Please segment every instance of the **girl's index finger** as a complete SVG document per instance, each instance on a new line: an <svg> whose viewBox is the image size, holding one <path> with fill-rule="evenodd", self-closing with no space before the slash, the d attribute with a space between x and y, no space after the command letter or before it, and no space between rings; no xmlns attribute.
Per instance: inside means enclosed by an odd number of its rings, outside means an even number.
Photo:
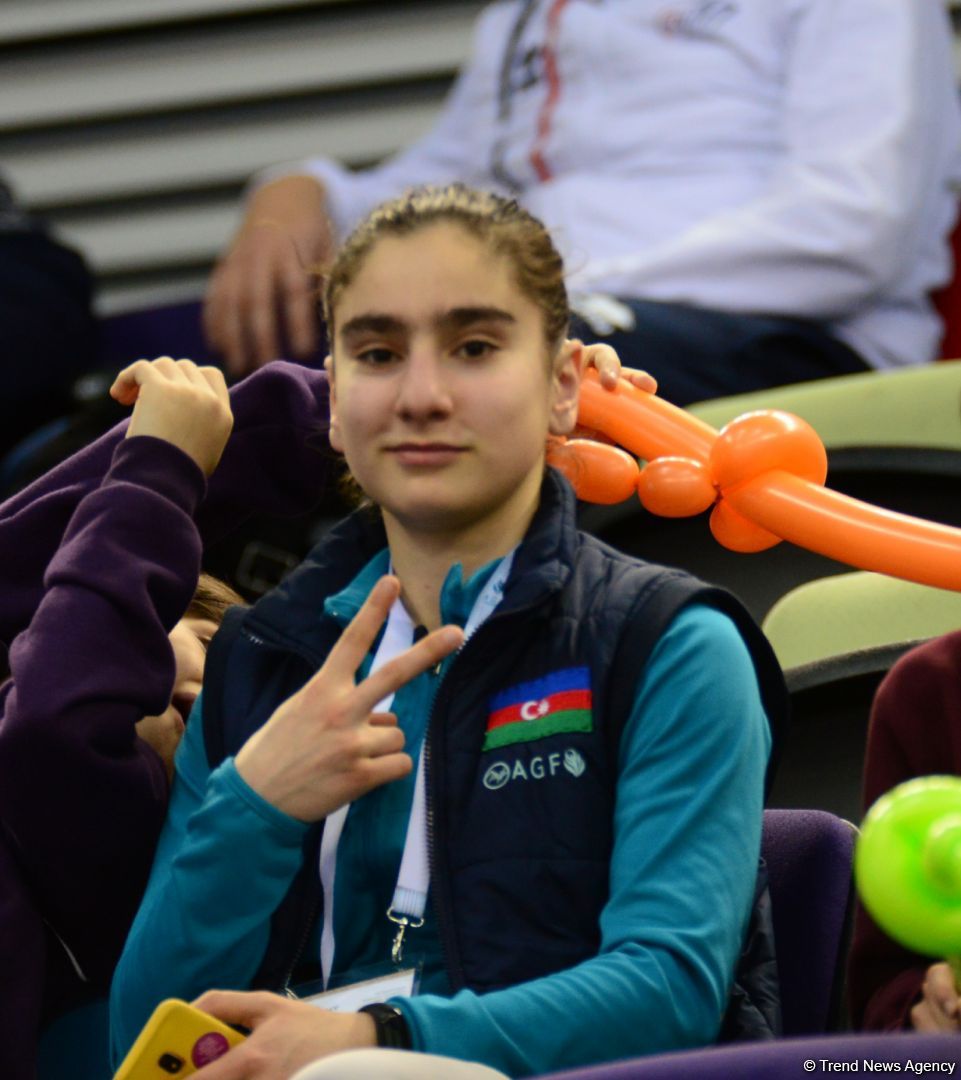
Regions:
<svg viewBox="0 0 961 1080"><path fill-rule="evenodd" d="M387 663L381 668L367 677L357 688L358 704L363 711L370 712L387 695L395 692L418 676L436 665L446 657L461 647L464 641L464 631L456 625L447 625L436 629Z"/></svg>
<svg viewBox="0 0 961 1080"><path fill-rule="evenodd" d="M109 394L121 404L126 405L134 404L139 394L140 387L150 368L148 360L140 359L129 365L118 373L109 390Z"/></svg>
<svg viewBox="0 0 961 1080"><path fill-rule="evenodd" d="M174 361L168 357L159 357L152 361L139 359L118 373L108 393L121 404L128 405L132 404L137 400L142 386L153 378L165 378L163 365L173 365Z"/></svg>
<svg viewBox="0 0 961 1080"><path fill-rule="evenodd" d="M323 672L339 674L352 679L372 646L389 615L390 609L400 593L400 584L398 578L387 575L378 580L362 606L348 625L331 651L324 665L313 678L317 680Z"/></svg>

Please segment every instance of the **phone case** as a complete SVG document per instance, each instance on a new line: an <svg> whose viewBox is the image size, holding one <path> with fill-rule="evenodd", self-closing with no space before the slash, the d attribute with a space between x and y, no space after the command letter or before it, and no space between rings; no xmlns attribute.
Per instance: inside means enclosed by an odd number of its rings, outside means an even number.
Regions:
<svg viewBox="0 0 961 1080"><path fill-rule="evenodd" d="M227 1050L243 1041L244 1036L224 1023L177 999L168 999L158 1005L114 1076L114 1080L166 1080L191 1076L204 1065L223 1055Z"/></svg>

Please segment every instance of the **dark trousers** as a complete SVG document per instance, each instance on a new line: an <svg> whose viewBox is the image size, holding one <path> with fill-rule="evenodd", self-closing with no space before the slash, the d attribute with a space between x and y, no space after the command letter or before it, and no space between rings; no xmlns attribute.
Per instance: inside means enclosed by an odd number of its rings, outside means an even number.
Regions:
<svg viewBox="0 0 961 1080"><path fill-rule="evenodd" d="M660 397L679 405L771 387L869 370L868 366L855 351L826 332L819 324L807 320L764 315L733 314L679 304L624 299L635 315L636 328L601 337L580 319L574 321L572 333L586 342L601 341L617 349L623 365L647 370L658 380Z"/></svg>

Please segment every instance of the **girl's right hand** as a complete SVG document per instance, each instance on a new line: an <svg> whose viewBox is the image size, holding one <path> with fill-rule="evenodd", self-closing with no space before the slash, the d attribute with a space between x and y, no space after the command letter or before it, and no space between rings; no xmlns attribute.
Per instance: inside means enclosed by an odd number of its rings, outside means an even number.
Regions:
<svg viewBox="0 0 961 1080"><path fill-rule="evenodd" d="M355 675L381 629L401 588L398 579L386 576L378 582L317 673L303 687L275 710L268 722L247 741L235 758L235 767L246 783L259 795L285 814L305 822L314 822L377 787L405 776L412 769L411 757L403 751L404 737L393 714L373 712L377 703L459 648L465 638L460 627L447 626L436 629L358 684Z"/></svg>
<svg viewBox="0 0 961 1080"><path fill-rule="evenodd" d="M151 435L172 443L194 460L208 478L219 462L233 425L233 418L227 386L222 372L214 367L201 367L186 359L175 361L168 356L151 361L139 360L119 373L110 389L111 396L121 404L135 406L126 436Z"/></svg>

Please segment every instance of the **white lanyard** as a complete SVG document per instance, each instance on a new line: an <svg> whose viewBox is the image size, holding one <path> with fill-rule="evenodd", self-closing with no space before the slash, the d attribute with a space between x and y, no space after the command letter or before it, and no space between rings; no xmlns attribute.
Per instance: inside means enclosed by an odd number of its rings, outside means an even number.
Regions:
<svg viewBox="0 0 961 1080"><path fill-rule="evenodd" d="M403 936L408 927L422 926L429 885L429 871L426 824L426 794L423 747L419 757L411 810L397 882L387 916L398 927L392 947L392 962L401 963ZM328 985L334 952L333 909L337 847L349 809L349 803L326 817L320 852L320 876L324 902L321 941L321 964L324 986ZM367 674L371 674L412 645L415 628L399 597L392 606L381 642ZM500 603L514 555L513 551L503 558L476 601L464 628L465 643ZM374 711L382 712L390 710L394 695L390 694L377 704Z"/></svg>

